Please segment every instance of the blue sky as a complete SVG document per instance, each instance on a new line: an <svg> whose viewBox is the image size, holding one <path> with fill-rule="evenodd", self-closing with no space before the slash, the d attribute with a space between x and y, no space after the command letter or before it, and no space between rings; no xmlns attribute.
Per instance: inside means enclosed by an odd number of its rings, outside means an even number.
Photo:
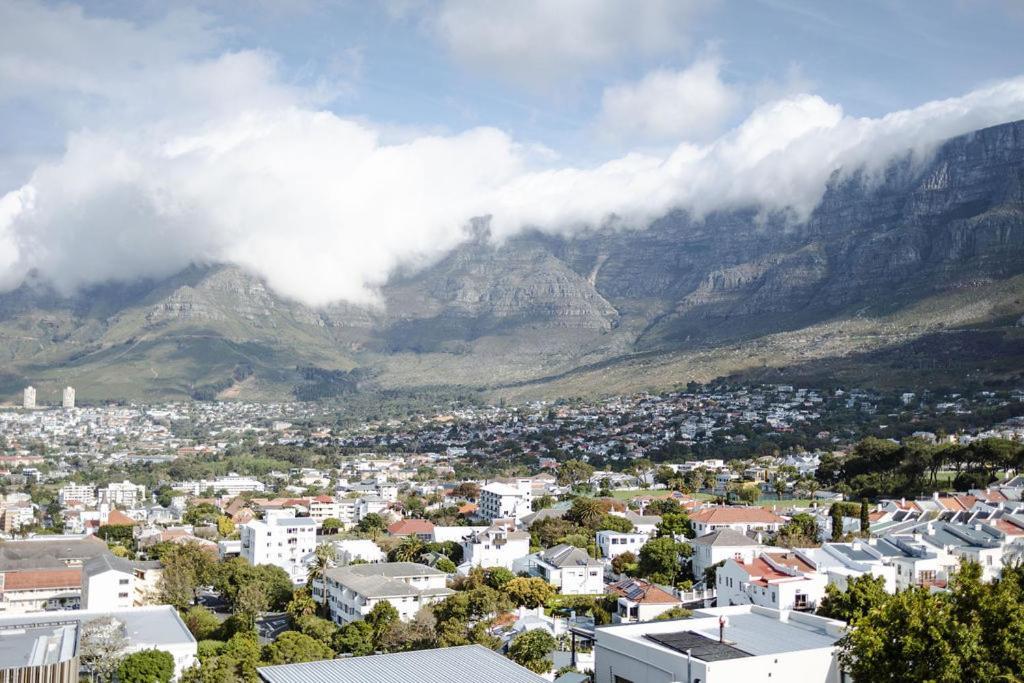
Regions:
<svg viewBox="0 0 1024 683"><path fill-rule="evenodd" d="M813 207L833 169L882 163L911 148L922 155L945 137L1024 116L1024 3L1014 0L823 1L773 0L334 0L173 2L95 0L83 3L0 0L0 287L13 286L34 270L67 290L97 280L162 274L196 261L232 261L262 275L279 291L316 305L340 299L370 301L393 268L429 261L459 243L472 216L491 215L496 234L508 236L526 227L562 232L615 220L636 229L671 207L700 211L752 204L804 214ZM259 203L238 191L258 187ZM285 251L303 267L281 265Z"/></svg>

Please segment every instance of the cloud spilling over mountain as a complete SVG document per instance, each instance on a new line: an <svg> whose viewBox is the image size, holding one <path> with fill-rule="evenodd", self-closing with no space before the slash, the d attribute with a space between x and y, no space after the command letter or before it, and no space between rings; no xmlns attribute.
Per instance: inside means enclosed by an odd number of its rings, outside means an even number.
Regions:
<svg viewBox="0 0 1024 683"><path fill-rule="evenodd" d="M378 289L398 267L417 267L438 259L468 237L471 219L488 215L496 240L529 228L562 233L609 223L637 229L675 207L697 214L749 205L806 216L818 202L833 171L864 167L875 171L909 150L921 158L947 137L1024 116L1024 78L1000 82L953 99L933 102L875 119L845 116L841 107L809 93L762 104L735 128L704 144L684 143L662 154L631 154L588 167L560 163L500 130L483 126L452 134L407 134L397 139L386 127L337 115L322 107L316 87L298 88L283 81L272 56L255 50L211 55L163 54L151 64L97 78L56 80L59 65L49 64L41 73L54 91L77 91L107 104L74 120L64 154L38 165L25 184L0 198L0 287L13 288L32 271L65 291L100 281L167 275L191 263L233 262L263 277L279 293L314 306L340 300L373 304ZM0 59L0 83L27 82L18 64L33 63L32 45L23 41ZM102 29L135 50L140 28L107 24ZM88 17L73 13L59 19L96 28ZM643 84L643 97L656 97L657 79ZM195 45L203 44L203 31L196 27ZM179 18L192 28L202 21ZM106 68L94 63L90 75Z"/></svg>

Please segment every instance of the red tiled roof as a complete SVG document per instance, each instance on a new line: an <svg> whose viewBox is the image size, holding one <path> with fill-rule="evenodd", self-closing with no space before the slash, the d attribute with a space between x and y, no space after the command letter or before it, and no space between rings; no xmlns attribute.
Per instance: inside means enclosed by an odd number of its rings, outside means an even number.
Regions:
<svg viewBox="0 0 1024 683"><path fill-rule="evenodd" d="M956 511L972 509L978 499L972 495L951 495L949 496L939 496L938 501L945 509Z"/></svg>
<svg viewBox="0 0 1024 683"><path fill-rule="evenodd" d="M639 598L630 598L635 602L643 604L681 604L679 599L655 585L642 579L626 578L608 586L608 591L627 598L631 593L635 594L636 589L642 591Z"/></svg>
<svg viewBox="0 0 1024 683"><path fill-rule="evenodd" d="M794 553L766 553L764 554L777 564L787 566L802 572L812 572L816 569Z"/></svg>
<svg viewBox="0 0 1024 683"><path fill-rule="evenodd" d="M753 523L774 523L781 524L786 521L767 509L760 507L714 506L693 511L689 516L692 521L710 524Z"/></svg>
<svg viewBox="0 0 1024 683"><path fill-rule="evenodd" d="M106 524L108 525L123 526L135 526L136 521L117 510L111 510L109 513Z"/></svg>
<svg viewBox="0 0 1024 683"><path fill-rule="evenodd" d="M778 571L764 560L760 558L755 558L752 562L736 563L753 579L759 579L764 583L776 580L794 578L789 575Z"/></svg>
<svg viewBox="0 0 1024 683"><path fill-rule="evenodd" d="M81 568L71 569L44 569L7 572L3 574L3 587L4 591L45 589L79 588L81 584Z"/></svg>
<svg viewBox="0 0 1024 683"><path fill-rule="evenodd" d="M458 509L458 513L462 515L469 514L473 513L477 511L478 507L475 503L467 503L462 505Z"/></svg>
<svg viewBox="0 0 1024 683"><path fill-rule="evenodd" d="M999 519L995 521L995 527L1008 535L1015 536L1024 536L1024 529L1010 521L1003 519Z"/></svg>
<svg viewBox="0 0 1024 683"><path fill-rule="evenodd" d="M403 519L388 526L388 532L393 535L429 534L433 532L434 527L433 523L427 520L419 519Z"/></svg>

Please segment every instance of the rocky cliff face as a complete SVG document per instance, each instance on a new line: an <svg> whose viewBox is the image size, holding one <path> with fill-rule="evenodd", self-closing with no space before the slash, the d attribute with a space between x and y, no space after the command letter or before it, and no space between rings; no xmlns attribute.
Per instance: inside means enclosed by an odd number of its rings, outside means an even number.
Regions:
<svg viewBox="0 0 1024 683"><path fill-rule="evenodd" d="M279 390L288 383L288 369L306 364L346 370L360 364L375 371L383 383L396 386L449 383L483 386L530 381L645 353L697 353L845 320L915 320L900 313L928 301L928 325L963 325L965 320L1014 325L1024 312L1021 301L1010 296L980 313L964 314L964 292L992 290L1024 273L1024 121L949 140L924 161L907 157L876 178L857 171L838 173L809 220L798 224L784 216L759 216L756 207L694 219L677 211L642 229L588 232L569 239L530 233L498 246L477 238L422 272L395 278L384 290L384 307L364 308L341 304L316 311L279 297L256 278L234 267L193 268L168 280L99 287L67 300L37 282L0 296L1 359L11 390L26 379L42 382L79 376L100 383L107 372L134 372L144 395L158 379L171 394L242 363ZM955 299L960 307L943 319L943 301Z"/></svg>

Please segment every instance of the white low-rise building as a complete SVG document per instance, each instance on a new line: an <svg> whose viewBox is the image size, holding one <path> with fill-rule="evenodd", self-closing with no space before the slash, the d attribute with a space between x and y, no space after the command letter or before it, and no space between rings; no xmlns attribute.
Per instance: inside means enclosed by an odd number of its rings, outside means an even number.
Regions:
<svg viewBox="0 0 1024 683"><path fill-rule="evenodd" d="M123 508L134 508L145 502L145 485L136 485L127 480L121 482L113 482L98 491L98 498L99 502L108 504L112 507Z"/></svg>
<svg viewBox="0 0 1024 683"><path fill-rule="evenodd" d="M561 594L570 595L595 595L604 593L603 564L597 560L590 557L587 551L570 545L560 544L529 557L528 565L530 573L540 576L556 587Z"/></svg>
<svg viewBox="0 0 1024 683"><path fill-rule="evenodd" d="M725 528L698 537L689 541L693 551L691 559L693 573L697 580L703 579L707 569L719 563L729 559L745 562L749 562L760 553L764 546L744 534L729 528Z"/></svg>
<svg viewBox="0 0 1024 683"><path fill-rule="evenodd" d="M294 583L299 584L305 583L307 578L306 560L314 552L316 544L316 521L308 517L292 517L281 511L267 511L265 520L255 520L239 526L241 545L241 557L253 565L268 564L280 567L287 572Z"/></svg>
<svg viewBox="0 0 1024 683"><path fill-rule="evenodd" d="M625 623L650 621L676 607L682 606L682 602L678 598L652 583L641 579L631 578L626 578L609 586L608 590L617 596L617 609L613 616L613 622L618 623Z"/></svg>
<svg viewBox="0 0 1024 683"><path fill-rule="evenodd" d="M454 593L446 584L447 574L422 564L406 562L363 564L333 568L326 571L324 580L315 582L312 591L313 599L322 604L326 596L330 618L337 623L345 624L362 619L381 601L386 601L394 606L402 620L409 620L424 606L433 604Z"/></svg>
<svg viewBox="0 0 1024 683"><path fill-rule="evenodd" d="M530 554L530 532L517 530L513 520L500 520L483 530L470 535L460 542L463 552L463 563L470 567L503 567L511 570L515 562Z"/></svg>
<svg viewBox="0 0 1024 683"><path fill-rule="evenodd" d="M596 532L596 542L602 556L611 559L627 552L638 555L640 549L649 539L648 534L636 533L626 533L609 530L604 530Z"/></svg>
<svg viewBox="0 0 1024 683"><path fill-rule="evenodd" d="M346 566L355 562L378 563L385 562L386 554L374 541L367 539L346 539L329 541L333 546L335 550L336 561L339 566Z"/></svg>
<svg viewBox="0 0 1024 683"><path fill-rule="evenodd" d="M718 606L741 605L756 605L777 609L814 610L824 595L828 575L816 571L815 567L796 552L764 553L748 562L729 559L716 571L716 586Z"/></svg>
<svg viewBox="0 0 1024 683"><path fill-rule="evenodd" d="M695 683L735 683L739 681L777 681L789 683L840 683L843 678L837 658L837 642L845 633L844 623L809 614L751 606L703 609L694 612L693 618L608 626L596 630L594 683L672 683L684 681Z"/></svg>

